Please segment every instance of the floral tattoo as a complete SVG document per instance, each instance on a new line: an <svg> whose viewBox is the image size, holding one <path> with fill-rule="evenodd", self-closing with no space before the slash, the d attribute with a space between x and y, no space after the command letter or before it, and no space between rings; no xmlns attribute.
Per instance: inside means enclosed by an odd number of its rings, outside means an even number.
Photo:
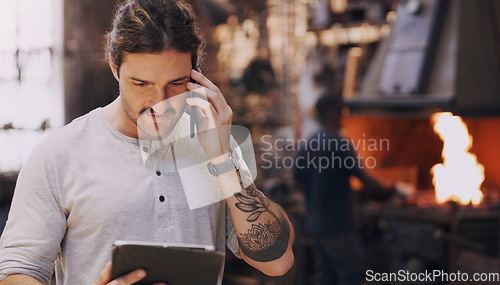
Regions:
<svg viewBox="0 0 500 285"><path fill-rule="evenodd" d="M281 210L277 211L280 218L270 208L270 203L261 192L257 190L253 182L244 191L246 195L237 192L234 197L239 201L235 205L240 210L246 213L250 213L246 220L248 222L253 223L251 227L246 233L240 233L238 238L240 243L240 247L243 253L250 258L257 261L264 262L271 261L280 258L287 250L290 232L289 224ZM265 213L270 214L272 218L263 223L262 222L254 223ZM238 170L238 174L242 187L241 177Z"/></svg>

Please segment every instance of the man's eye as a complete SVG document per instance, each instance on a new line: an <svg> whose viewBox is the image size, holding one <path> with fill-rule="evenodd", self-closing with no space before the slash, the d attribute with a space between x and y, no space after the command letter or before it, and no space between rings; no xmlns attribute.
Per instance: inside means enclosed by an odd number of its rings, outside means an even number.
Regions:
<svg viewBox="0 0 500 285"><path fill-rule="evenodd" d="M144 82L134 82L133 84L136 86L145 86L148 84Z"/></svg>
<svg viewBox="0 0 500 285"><path fill-rule="evenodd" d="M185 79L181 80L172 82L172 85L177 86L185 85L187 81L187 79Z"/></svg>

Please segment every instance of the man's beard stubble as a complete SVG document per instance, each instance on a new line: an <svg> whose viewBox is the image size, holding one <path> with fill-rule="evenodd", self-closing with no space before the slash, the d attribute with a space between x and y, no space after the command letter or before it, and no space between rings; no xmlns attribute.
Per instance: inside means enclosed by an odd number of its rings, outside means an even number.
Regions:
<svg viewBox="0 0 500 285"><path fill-rule="evenodd" d="M122 105L127 116L133 123L137 126L138 134L142 133L142 134L151 139L161 139L169 135L175 127L179 121L182 114L178 114L178 113L174 107L170 106L167 107L164 112L160 113L156 112L152 107L146 107L136 114L127 100L122 96L121 97ZM168 126L160 126L156 119L158 117L165 116L169 115L173 117L173 119ZM153 122L151 123L147 123L148 119L141 120L141 116L152 116Z"/></svg>

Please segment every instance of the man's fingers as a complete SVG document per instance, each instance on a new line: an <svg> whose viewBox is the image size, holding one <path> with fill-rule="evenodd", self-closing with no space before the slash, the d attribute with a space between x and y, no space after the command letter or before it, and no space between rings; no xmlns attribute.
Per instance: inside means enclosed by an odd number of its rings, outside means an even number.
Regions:
<svg viewBox="0 0 500 285"><path fill-rule="evenodd" d="M129 285L134 283L142 279L146 276L146 271L142 269L138 269L129 273L128 274L118 278L107 284L110 285Z"/></svg>
<svg viewBox="0 0 500 285"><path fill-rule="evenodd" d="M200 108L209 121L208 123L208 127L213 128L215 127L215 123L214 116L215 110L212 105L211 103L200 98L188 98L187 100L186 98L186 103L190 106L194 106Z"/></svg>
<svg viewBox="0 0 500 285"><path fill-rule="evenodd" d="M108 262L105 267L101 272L98 281L94 284L97 285L129 285L134 283L142 279L146 276L146 274L145 270L141 269L136 270L131 272L126 275L109 282L111 278L111 262Z"/></svg>
<svg viewBox="0 0 500 285"><path fill-rule="evenodd" d="M201 73L195 70L192 70L191 73L191 78L198 82L202 85L206 87L215 92L219 92L219 88Z"/></svg>
<svg viewBox="0 0 500 285"><path fill-rule="evenodd" d="M200 103L207 106L211 105L210 106L214 113L218 115L217 118L224 124L230 124L232 120L233 112L232 110L220 94L216 94L212 91L204 87L193 89L191 90L200 96L195 98L201 97L205 102L209 103L208 105L205 103ZM200 107L200 108L205 110L204 108Z"/></svg>
<svg viewBox="0 0 500 285"><path fill-rule="evenodd" d="M215 92L201 85L194 83L189 82L187 86L192 91L196 93L200 96L204 98L209 102L213 104L218 113L225 109L225 105L226 103L222 95Z"/></svg>
<svg viewBox="0 0 500 285"><path fill-rule="evenodd" d="M218 113L226 112L230 108L226 101L219 88L209 80L200 73L197 73L204 78L202 81L198 81L200 84L190 82L189 81L187 85L188 89L200 94L213 104Z"/></svg>
<svg viewBox="0 0 500 285"><path fill-rule="evenodd" d="M208 91L207 91L208 89L199 84L190 82L188 82L187 85L188 89L193 92L196 93L200 98L200 96L206 100L208 100L208 94L207 96Z"/></svg>

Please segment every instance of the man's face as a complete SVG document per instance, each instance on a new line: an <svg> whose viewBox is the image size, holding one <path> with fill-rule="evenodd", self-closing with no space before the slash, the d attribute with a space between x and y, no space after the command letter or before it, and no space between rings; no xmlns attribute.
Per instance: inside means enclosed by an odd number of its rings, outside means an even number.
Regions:
<svg viewBox="0 0 500 285"><path fill-rule="evenodd" d="M160 53L125 53L120 67L119 82L121 101L126 115L137 127L140 134L149 137L164 137L170 133L182 115L186 107L187 90L186 83L190 80L191 68L191 54L171 50L167 50ZM118 77L116 71L112 72Z"/></svg>

